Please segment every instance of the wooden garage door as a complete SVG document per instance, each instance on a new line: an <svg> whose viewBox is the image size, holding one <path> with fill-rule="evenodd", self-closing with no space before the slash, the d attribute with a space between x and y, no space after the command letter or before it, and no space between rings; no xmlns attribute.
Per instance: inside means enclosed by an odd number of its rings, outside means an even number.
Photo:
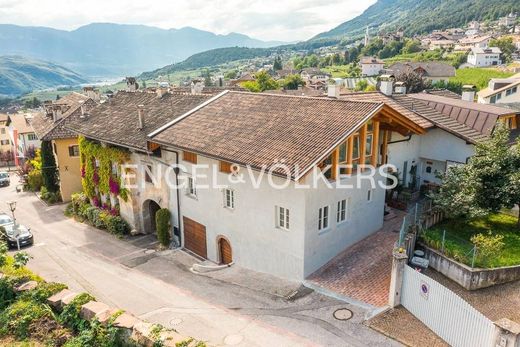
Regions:
<svg viewBox="0 0 520 347"><path fill-rule="evenodd" d="M204 258L207 258L206 230L205 226L190 219L186 217L183 217L184 231L184 236L185 238L184 243L184 247L187 249Z"/></svg>

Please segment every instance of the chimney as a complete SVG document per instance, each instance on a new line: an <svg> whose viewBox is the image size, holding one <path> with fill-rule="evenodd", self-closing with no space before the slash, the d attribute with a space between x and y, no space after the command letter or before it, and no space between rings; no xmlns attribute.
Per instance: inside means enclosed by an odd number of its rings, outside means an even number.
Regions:
<svg viewBox="0 0 520 347"><path fill-rule="evenodd" d="M144 106L145 105L138 105L138 129L140 130L144 129L145 123Z"/></svg>
<svg viewBox="0 0 520 347"><path fill-rule="evenodd" d="M390 97L393 93L394 76L392 75L381 75L380 78L380 91L384 94Z"/></svg>
<svg viewBox="0 0 520 347"><path fill-rule="evenodd" d="M134 77L126 77L127 88L127 92L128 91L132 92L138 90L139 86Z"/></svg>
<svg viewBox="0 0 520 347"><path fill-rule="evenodd" d="M156 93L158 98L162 98L164 95L168 93L168 88L163 87L159 87L156 89Z"/></svg>
<svg viewBox="0 0 520 347"><path fill-rule="evenodd" d="M473 85L464 85L462 88L462 95L461 99L465 101L474 102L475 100L476 87Z"/></svg>
<svg viewBox="0 0 520 347"><path fill-rule="evenodd" d="M340 94L341 84L342 79L331 79L329 82L327 92L327 96L331 98L339 98Z"/></svg>
<svg viewBox="0 0 520 347"><path fill-rule="evenodd" d="M53 108L53 121L55 122L61 119L62 117L62 109L60 105L54 105Z"/></svg>
<svg viewBox="0 0 520 347"><path fill-rule="evenodd" d="M92 86L87 86L83 88L84 94L93 100L97 102L101 101L100 100L100 92Z"/></svg>
<svg viewBox="0 0 520 347"><path fill-rule="evenodd" d="M394 92L397 94L406 94L406 90L407 90L406 86L404 82L397 82L395 83Z"/></svg>
<svg viewBox="0 0 520 347"><path fill-rule="evenodd" d="M204 82L200 80L193 80L191 84L191 93L194 94L201 94L204 88Z"/></svg>

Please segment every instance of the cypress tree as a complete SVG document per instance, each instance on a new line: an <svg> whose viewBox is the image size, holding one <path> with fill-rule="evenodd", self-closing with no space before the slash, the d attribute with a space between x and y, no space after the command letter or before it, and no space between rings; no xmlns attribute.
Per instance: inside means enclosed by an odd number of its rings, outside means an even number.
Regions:
<svg viewBox="0 0 520 347"><path fill-rule="evenodd" d="M59 189L59 178L55 158L53 153L51 141L42 141L41 146L42 175L43 179L43 184L48 192L56 193Z"/></svg>

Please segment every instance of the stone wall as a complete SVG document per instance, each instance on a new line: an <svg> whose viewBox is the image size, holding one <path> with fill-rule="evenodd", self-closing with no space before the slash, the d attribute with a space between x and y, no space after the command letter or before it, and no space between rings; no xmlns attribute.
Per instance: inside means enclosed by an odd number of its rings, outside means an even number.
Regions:
<svg viewBox="0 0 520 347"><path fill-rule="evenodd" d="M490 269L471 268L452 259L446 257L437 251L422 244L421 245L425 250L426 256L429 260L429 266L441 273L462 286L468 290L475 290L513 281L520 279L520 266L505 267Z"/></svg>

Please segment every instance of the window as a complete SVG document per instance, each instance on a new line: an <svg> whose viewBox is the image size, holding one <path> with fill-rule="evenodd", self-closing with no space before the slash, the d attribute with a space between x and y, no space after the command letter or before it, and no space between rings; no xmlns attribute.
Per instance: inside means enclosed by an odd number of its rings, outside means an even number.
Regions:
<svg viewBox="0 0 520 347"><path fill-rule="evenodd" d="M234 209L235 205L235 203L234 190L230 189L225 189L224 192L224 199L225 207L227 208Z"/></svg>
<svg viewBox="0 0 520 347"><path fill-rule="evenodd" d="M503 94L499 93L496 95L496 99L497 101L501 99L502 95Z"/></svg>
<svg viewBox="0 0 520 347"><path fill-rule="evenodd" d="M492 104L496 103L496 96L495 95L490 98L490 103Z"/></svg>
<svg viewBox="0 0 520 347"><path fill-rule="evenodd" d="M372 151L373 135L371 134L367 134L366 143L365 153L367 157L371 156L372 155Z"/></svg>
<svg viewBox="0 0 520 347"><path fill-rule="evenodd" d="M6 133L6 129L5 128L1 128L0 131L1 134L5 134Z"/></svg>
<svg viewBox="0 0 520 347"><path fill-rule="evenodd" d="M319 208L318 229L319 231L324 230L328 228L329 224L329 206L325 206L321 208Z"/></svg>
<svg viewBox="0 0 520 347"><path fill-rule="evenodd" d="M276 209L276 225L277 227L282 229L289 230L289 210L283 207L277 206Z"/></svg>
<svg viewBox="0 0 520 347"><path fill-rule="evenodd" d="M227 173L231 173L232 169L232 164L228 162L224 161L220 161L219 164L219 168L220 172Z"/></svg>
<svg viewBox="0 0 520 347"><path fill-rule="evenodd" d="M193 177L188 177L187 180L188 185L187 190L187 194L191 196L196 197L197 195L195 182Z"/></svg>
<svg viewBox="0 0 520 347"><path fill-rule="evenodd" d="M10 143L10 141L8 140L1 140L0 143L2 145L9 145Z"/></svg>
<svg viewBox="0 0 520 347"><path fill-rule="evenodd" d="M145 164L145 182L149 183L153 183L152 176L151 177L153 170L153 166L150 164Z"/></svg>
<svg viewBox="0 0 520 347"><path fill-rule="evenodd" d="M346 208L347 202L345 198L344 200L338 201L337 206L337 223L340 223L346 220Z"/></svg>
<svg viewBox="0 0 520 347"><path fill-rule="evenodd" d="M68 146L69 152L69 156L72 157L79 157L80 153L79 152L79 147L78 145Z"/></svg>
<svg viewBox="0 0 520 347"><path fill-rule="evenodd" d="M194 153L186 151L183 151L183 160L189 162L196 164L197 164L197 155Z"/></svg>
<svg viewBox="0 0 520 347"><path fill-rule="evenodd" d="M373 189L369 189L367 193L367 201L370 202L373 200L374 189L373 191Z"/></svg>
<svg viewBox="0 0 520 347"><path fill-rule="evenodd" d="M34 141L37 140L37 136L33 133L31 133L27 135L27 139L30 141Z"/></svg>

